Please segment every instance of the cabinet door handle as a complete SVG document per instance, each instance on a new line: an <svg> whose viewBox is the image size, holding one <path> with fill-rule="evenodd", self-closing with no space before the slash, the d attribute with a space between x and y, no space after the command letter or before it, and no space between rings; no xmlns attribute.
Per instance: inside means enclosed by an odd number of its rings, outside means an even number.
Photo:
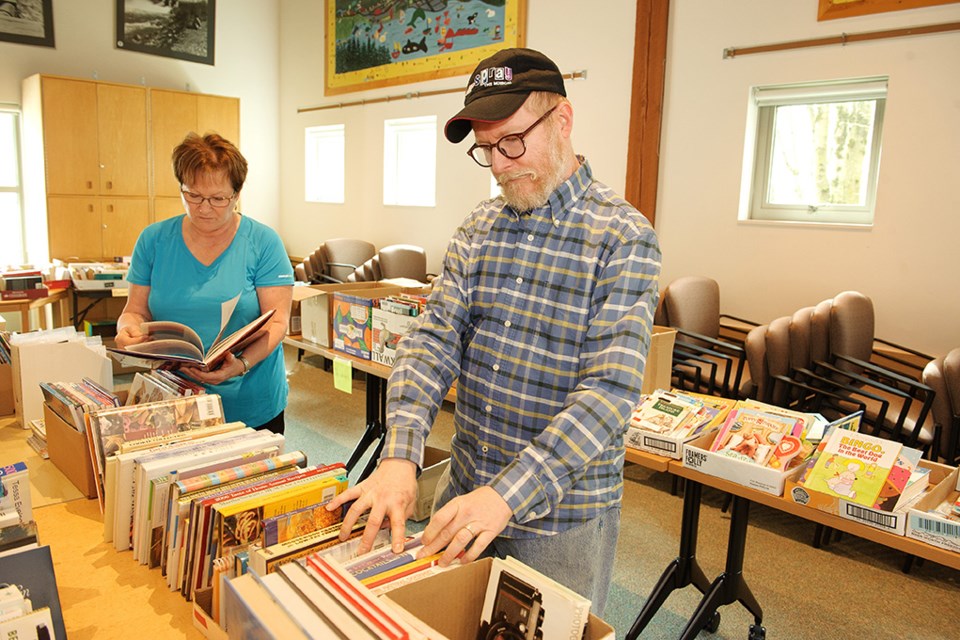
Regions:
<svg viewBox="0 0 960 640"><path fill-rule="evenodd" d="M88 207L88 211L92 213L94 210L94 206L91 204L89 204Z"/></svg>
<svg viewBox="0 0 960 640"><path fill-rule="evenodd" d="M93 182L91 181L87 181L86 185L88 189L92 189L93 187Z"/></svg>
<svg viewBox="0 0 960 640"><path fill-rule="evenodd" d="M107 189L112 189L113 187L112 181L107 181L106 185Z"/></svg>
<svg viewBox="0 0 960 640"><path fill-rule="evenodd" d="M102 228L104 229L107 229L107 224L102 224Z"/></svg>
<svg viewBox="0 0 960 640"><path fill-rule="evenodd" d="M107 206L107 210L108 212L112 212L114 211L114 207L112 204L108 204ZM103 226L106 227L106 225Z"/></svg>

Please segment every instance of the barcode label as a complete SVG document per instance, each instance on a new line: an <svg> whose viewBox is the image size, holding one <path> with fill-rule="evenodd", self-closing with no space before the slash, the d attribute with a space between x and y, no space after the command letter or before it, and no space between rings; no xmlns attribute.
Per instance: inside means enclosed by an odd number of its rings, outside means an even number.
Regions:
<svg viewBox="0 0 960 640"><path fill-rule="evenodd" d="M219 396L204 394L197 397L197 402L198 412L201 420L215 419L222 417L221 408L221 404L218 402Z"/></svg>
<svg viewBox="0 0 960 640"><path fill-rule="evenodd" d="M879 527L894 529L896 528L896 516L891 514L877 512L861 506L851 503L844 503L846 508L846 513L849 517L873 524Z"/></svg>
<svg viewBox="0 0 960 640"><path fill-rule="evenodd" d="M643 445L650 448L671 453L675 453L677 450L677 444L673 442L665 441L652 438L644 437L643 441Z"/></svg>
<svg viewBox="0 0 960 640"><path fill-rule="evenodd" d="M913 523L914 528L922 529L928 532L951 537L960 537L960 525L950 523L926 518L916 518Z"/></svg>

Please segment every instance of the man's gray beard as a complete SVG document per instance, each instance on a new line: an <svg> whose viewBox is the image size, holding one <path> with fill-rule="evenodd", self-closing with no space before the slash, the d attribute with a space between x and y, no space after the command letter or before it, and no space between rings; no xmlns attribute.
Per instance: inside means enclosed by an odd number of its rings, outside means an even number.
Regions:
<svg viewBox="0 0 960 640"><path fill-rule="evenodd" d="M525 213L545 205L551 195L565 180L563 154L561 149L559 132L554 130L550 137L549 168L547 173L541 173L531 170L505 174L500 178L512 178L505 185L501 185L501 189L504 200L518 213ZM521 189L513 187L512 180L520 176L525 176L536 186L532 191L525 193L518 193Z"/></svg>

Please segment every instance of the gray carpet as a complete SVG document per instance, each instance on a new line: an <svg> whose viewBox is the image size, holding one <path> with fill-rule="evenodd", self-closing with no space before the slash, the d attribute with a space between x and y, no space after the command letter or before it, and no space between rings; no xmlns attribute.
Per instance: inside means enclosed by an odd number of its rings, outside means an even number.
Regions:
<svg viewBox="0 0 960 640"><path fill-rule="evenodd" d="M943 640L957 638L960 615L960 572L929 562L914 566L910 574L902 573L904 554L848 535L819 551L811 546L815 525L761 505L752 505L743 575L762 608L768 638L806 640L858 638ZM678 551L682 499L671 494L671 477L630 464L625 472L626 484L614 582L603 618L616 629L617 638L624 638L647 596ZM308 357L297 363L295 351L288 350L287 361L291 393L286 415L289 447L305 450L313 463L346 460L363 427L365 411L364 381L355 377L352 395L333 390L332 374L323 370L320 358ZM721 512L723 494L704 488L697 556L700 565L710 581L724 570L729 515ZM677 638L701 598L693 585L673 593L640 636L645 639ZM753 618L739 603L721 607L720 629L714 634L702 632L700 638L746 638ZM451 413L443 411L428 443L445 449L451 433Z"/></svg>

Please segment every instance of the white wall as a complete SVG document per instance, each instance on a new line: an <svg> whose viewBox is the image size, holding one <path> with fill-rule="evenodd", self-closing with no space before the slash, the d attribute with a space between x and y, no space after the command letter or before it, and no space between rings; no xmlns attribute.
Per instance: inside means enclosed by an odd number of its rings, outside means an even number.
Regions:
<svg viewBox="0 0 960 640"><path fill-rule="evenodd" d="M57 0L53 5L55 48L0 42L0 102L20 104L21 79L36 73L42 73L199 92L210 94L239 97L241 105L241 149L251 166L243 197L244 213L276 227L279 223L279 145L277 137L279 115L277 102L279 79L279 10L276 3L257 0L222 0L217 3L215 42L215 66L115 49L115 0Z"/></svg>
<svg viewBox="0 0 960 640"><path fill-rule="evenodd" d="M761 54L722 60L722 49L726 48L960 21L960 4L817 23L815 1L761 2L754 0L684 0L671 2L671 10L657 224L664 256L663 283L683 275L702 274L719 280L724 311L764 322L852 288L873 298L877 320L876 335L936 354L960 345L960 260L955 246L960 235L960 196L956 185L960 170L960 32ZM888 74L889 79L875 224L868 230L786 227L737 222L748 89L754 85Z"/></svg>
<svg viewBox="0 0 960 640"><path fill-rule="evenodd" d="M281 90L282 209L281 233L293 255L309 253L322 239L343 236L368 238L379 247L400 242L419 244L427 250L429 271L438 271L447 242L460 222L479 201L489 195L489 171L476 165L465 154L470 142L452 145L442 135L443 124L462 107L462 93L457 93L298 114L297 108L466 86L467 76L326 97L323 90L323 3L312 0L281 0ZM625 179L626 135L629 118L629 94L635 10L635 0L604 0L602 11L584 9L585 4L576 0L528 0L527 45L547 53L564 73L587 69L587 80L567 82L567 91L575 107L574 146L588 157L597 177L622 193ZM383 119L433 114L438 120L437 205L433 208L383 206L382 201L382 159ZM303 202L303 132L305 127L341 123L346 125L346 201L342 206Z"/></svg>

